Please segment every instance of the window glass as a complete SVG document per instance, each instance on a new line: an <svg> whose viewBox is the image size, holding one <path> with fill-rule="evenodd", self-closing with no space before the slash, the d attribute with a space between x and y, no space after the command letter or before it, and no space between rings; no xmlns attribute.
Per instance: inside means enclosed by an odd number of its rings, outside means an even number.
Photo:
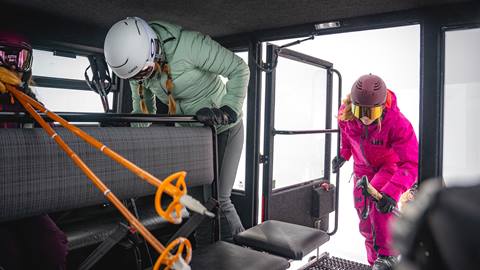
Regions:
<svg viewBox="0 0 480 270"><path fill-rule="evenodd" d="M480 103L480 78L479 74L480 64L480 55L478 51L480 47L480 28L475 29L448 31L445 34L445 48L444 111L443 160L443 175L447 185L467 184L476 176L480 176L480 142L478 138L480 131L480 125L478 125L478 106Z"/></svg>
<svg viewBox="0 0 480 270"><path fill-rule="evenodd" d="M99 95L93 91L87 90L77 90L57 88L51 88L34 85L33 89L40 101L51 111L64 112L105 112ZM84 56L77 56L73 58L53 55L53 52L41 50L34 50L33 53L34 60L32 70L34 76L41 76L54 78L80 80L85 80L84 73L89 64L88 58ZM111 92L108 96L110 109L112 108L113 100L113 95ZM91 79L91 71L89 75Z"/></svg>
<svg viewBox="0 0 480 270"><path fill-rule="evenodd" d="M274 146L273 173L273 189L276 189L316 179L322 178L324 174L324 161L325 135L321 134L307 134L305 135L279 135L275 136Z"/></svg>
<svg viewBox="0 0 480 270"><path fill-rule="evenodd" d="M38 100L42 102L49 110L56 112L104 112L100 97L97 93L90 91L75 90L55 88L38 87L34 87L34 92L36 93ZM108 97L110 108L113 101L113 93L109 93Z"/></svg>
<svg viewBox="0 0 480 270"><path fill-rule="evenodd" d="M316 130L325 129L326 111L326 83L327 73L325 69L280 57L277 65L275 99L275 121L274 125L276 130Z"/></svg>
<svg viewBox="0 0 480 270"><path fill-rule="evenodd" d="M38 76L73 79L84 80L84 73L89 64L88 58L83 56L76 56L76 58L72 58L59 56L55 56L53 52L40 50L33 50L33 64L32 69L33 75Z"/></svg>
<svg viewBox="0 0 480 270"><path fill-rule="evenodd" d="M280 56L277 63L275 86L275 120L274 124L275 130L325 130L326 111L327 73L325 69L304 63L284 58ZM277 134L274 138L273 179L273 185L274 189L285 187L324 177L325 134L303 135L287 135Z"/></svg>

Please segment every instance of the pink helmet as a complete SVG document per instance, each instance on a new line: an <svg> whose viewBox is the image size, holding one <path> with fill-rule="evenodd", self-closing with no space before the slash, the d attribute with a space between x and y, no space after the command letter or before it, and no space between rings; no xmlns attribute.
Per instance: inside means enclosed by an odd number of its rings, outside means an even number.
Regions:
<svg viewBox="0 0 480 270"><path fill-rule="evenodd" d="M22 35L10 32L0 32L0 65L19 72L26 72L30 71L32 64L32 48L27 39Z"/></svg>
<svg viewBox="0 0 480 270"><path fill-rule="evenodd" d="M351 99L353 103L362 106L369 107L384 104L386 100L387 94L387 89L385 84L383 80L379 77L375 75L369 74L368 75L364 75L357 79L353 85L351 91Z"/></svg>

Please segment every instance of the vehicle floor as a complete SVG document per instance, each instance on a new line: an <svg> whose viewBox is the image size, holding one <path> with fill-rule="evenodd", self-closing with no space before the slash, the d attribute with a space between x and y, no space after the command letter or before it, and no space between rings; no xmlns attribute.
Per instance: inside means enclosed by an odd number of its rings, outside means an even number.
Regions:
<svg viewBox="0 0 480 270"><path fill-rule="evenodd" d="M323 253L318 259L314 259L308 263L308 264L298 270L370 270L371 268L370 266L356 262L341 258L333 256L331 256L327 253Z"/></svg>

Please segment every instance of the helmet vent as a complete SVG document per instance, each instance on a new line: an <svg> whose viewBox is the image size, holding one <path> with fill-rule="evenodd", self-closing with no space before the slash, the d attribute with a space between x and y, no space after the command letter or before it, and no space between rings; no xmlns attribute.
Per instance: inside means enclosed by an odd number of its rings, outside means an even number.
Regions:
<svg viewBox="0 0 480 270"><path fill-rule="evenodd" d="M357 79L357 81L352 85L351 94L351 98L353 103L360 104L363 106L372 106L385 103L386 87L382 79L375 75L369 74L368 75L364 75Z"/></svg>
<svg viewBox="0 0 480 270"><path fill-rule="evenodd" d="M356 88L360 90L362 90L362 82L359 80L357 80Z"/></svg>
<svg viewBox="0 0 480 270"><path fill-rule="evenodd" d="M135 24L139 35L141 35L141 33L138 25L138 21L136 20L135 19Z"/></svg>

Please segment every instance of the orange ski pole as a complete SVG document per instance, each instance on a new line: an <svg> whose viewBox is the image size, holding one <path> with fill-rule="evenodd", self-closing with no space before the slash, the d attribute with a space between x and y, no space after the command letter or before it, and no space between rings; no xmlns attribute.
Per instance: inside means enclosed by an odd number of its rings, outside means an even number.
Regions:
<svg viewBox="0 0 480 270"><path fill-rule="evenodd" d="M173 223L179 224L182 220L180 213L182 205L198 213L212 217L215 215L210 212L199 202L187 194L187 190L184 181L185 175L177 175L177 185L163 183L157 178L128 160L105 145L80 129L54 113L49 111L41 104L27 95L20 91L13 89L15 96L24 100L40 111L46 114L48 117L57 122L88 143L138 176L154 186L158 187L157 196L161 197L161 193L165 192L173 197L173 200L165 211L156 199L155 208L160 216ZM177 213L176 217L172 217L173 209Z"/></svg>
<svg viewBox="0 0 480 270"><path fill-rule="evenodd" d="M85 174L104 195L121 213L128 221L146 240L160 255L155 265L154 269L159 269L160 265L165 265L167 269L189 269L188 263L191 259L191 245L187 238L181 238L175 239L166 249L143 225L121 202L114 194L96 175L83 161L63 140L55 131L34 109L29 102L31 98L27 96L9 84L6 84L6 89L16 97L16 98L33 118L39 123L46 132L67 154L73 161ZM174 256L169 252L174 249L178 245L177 251ZM182 257L184 249L186 253L185 259Z"/></svg>

